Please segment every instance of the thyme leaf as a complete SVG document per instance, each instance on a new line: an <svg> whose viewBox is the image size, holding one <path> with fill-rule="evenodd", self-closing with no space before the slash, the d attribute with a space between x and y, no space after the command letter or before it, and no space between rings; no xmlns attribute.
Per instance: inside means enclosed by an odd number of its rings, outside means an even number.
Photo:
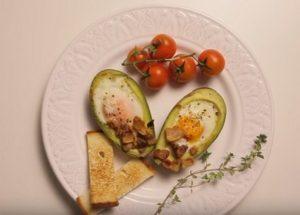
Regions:
<svg viewBox="0 0 300 215"><path fill-rule="evenodd" d="M192 188L200 186L205 183L216 183L224 178L227 173L232 176L238 172L242 172L246 170L251 168L254 161L258 158L264 159L264 157L261 150L263 145L267 142L267 136L263 134L259 134L254 141L254 144L252 148L245 156L241 157L240 163L236 165L229 166L229 164L235 156L232 152L228 153L224 158L223 162L216 168L207 168L211 166L207 161L211 153L206 151L201 155L200 160L205 163L204 167L201 169L193 171L190 171L190 173L184 177L177 180L177 183L173 186L171 190L167 195L162 202L158 203L158 207L154 214L156 215L160 214L165 206L169 204L175 204L181 201L176 191L182 188L189 188L192 193Z"/></svg>

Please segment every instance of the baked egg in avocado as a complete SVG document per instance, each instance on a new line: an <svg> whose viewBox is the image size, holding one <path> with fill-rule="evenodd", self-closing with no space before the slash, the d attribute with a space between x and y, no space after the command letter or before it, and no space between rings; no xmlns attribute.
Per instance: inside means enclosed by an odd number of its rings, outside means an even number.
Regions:
<svg viewBox="0 0 300 215"><path fill-rule="evenodd" d="M212 143L216 139L223 127L226 115L226 106L224 101L220 94L211 88L200 88L193 91L181 99L173 108L166 119L157 141L156 148L153 154L156 163L172 171L178 171L182 168L186 168L194 163L194 159L203 153Z"/></svg>
<svg viewBox="0 0 300 215"><path fill-rule="evenodd" d="M108 69L98 73L93 80L90 89L90 103L92 111L97 123L108 138L130 156L137 157L144 157L152 151L156 142L155 138L155 134L152 117L145 97L142 91L136 82L126 74L116 70Z"/></svg>

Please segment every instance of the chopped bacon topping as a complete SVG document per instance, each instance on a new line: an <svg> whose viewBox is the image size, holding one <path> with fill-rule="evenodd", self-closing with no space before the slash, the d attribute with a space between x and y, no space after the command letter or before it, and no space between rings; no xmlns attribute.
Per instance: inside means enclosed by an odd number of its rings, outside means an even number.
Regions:
<svg viewBox="0 0 300 215"><path fill-rule="evenodd" d="M194 156L195 154L196 156L197 151L198 151L196 147L194 146L190 148L189 151L190 155Z"/></svg>
<svg viewBox="0 0 300 215"><path fill-rule="evenodd" d="M135 116L133 120L133 129L135 130L140 134L144 136L148 135L147 134L147 128L144 121L139 117L137 116Z"/></svg>
<svg viewBox="0 0 300 215"><path fill-rule="evenodd" d="M130 144L122 145L122 149L126 152L133 148L134 147L133 143L128 143Z"/></svg>
<svg viewBox="0 0 300 215"><path fill-rule="evenodd" d="M178 126L175 126L171 128L166 128L165 131L166 140L169 142L173 142L178 140L184 137L184 133L183 132Z"/></svg>
<svg viewBox="0 0 300 215"><path fill-rule="evenodd" d="M182 166L184 168L188 167L194 164L194 159L192 158L189 158L181 160Z"/></svg>
<svg viewBox="0 0 300 215"><path fill-rule="evenodd" d="M153 154L153 157L159 159L163 161L163 160L167 159L170 153L169 150L163 149L156 149Z"/></svg>
<svg viewBox="0 0 300 215"><path fill-rule="evenodd" d="M188 146L186 145L182 145L174 147L174 152L177 158L181 158L187 150L188 148Z"/></svg>
<svg viewBox="0 0 300 215"><path fill-rule="evenodd" d="M148 145L155 145L156 143L156 139L154 138L149 139L147 141Z"/></svg>
<svg viewBox="0 0 300 215"><path fill-rule="evenodd" d="M174 160L175 161L166 160L162 162L162 166L165 168L174 172L178 172L180 168L181 164L180 161Z"/></svg>
<svg viewBox="0 0 300 215"><path fill-rule="evenodd" d="M126 132L122 137L122 144L127 144L136 142L135 141L135 137L133 132Z"/></svg>
<svg viewBox="0 0 300 215"><path fill-rule="evenodd" d="M152 129L147 127L146 127L145 123L140 117L136 116L133 119L132 124L127 121L126 122L115 120L111 120L107 122L107 125L115 131L117 136L121 139L121 142L123 146L123 150L125 151L129 151L129 150L134 148L141 149L142 152L142 148L146 148L147 146L156 144L156 141L154 133Z"/></svg>

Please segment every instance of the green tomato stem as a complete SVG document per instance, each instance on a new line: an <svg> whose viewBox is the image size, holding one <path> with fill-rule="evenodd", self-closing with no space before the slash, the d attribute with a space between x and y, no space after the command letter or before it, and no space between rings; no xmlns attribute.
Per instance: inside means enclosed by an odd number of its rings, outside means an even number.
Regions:
<svg viewBox="0 0 300 215"><path fill-rule="evenodd" d="M176 60L181 58L192 57L196 54L195 53L191 53L191 54L184 55L171 58L155 59L147 59L139 61L128 62L128 59L125 59L122 64L122 66L126 66L133 65L139 63L146 62L144 63L159 62L168 62Z"/></svg>

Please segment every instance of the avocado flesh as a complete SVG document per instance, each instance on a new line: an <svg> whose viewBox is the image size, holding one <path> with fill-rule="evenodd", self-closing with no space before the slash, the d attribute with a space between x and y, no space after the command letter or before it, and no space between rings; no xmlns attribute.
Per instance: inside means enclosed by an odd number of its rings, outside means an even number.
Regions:
<svg viewBox="0 0 300 215"><path fill-rule="evenodd" d="M170 146L167 142L165 136L165 129L168 128L173 127L181 109L183 107L195 101L200 102L206 101L212 103L217 110L218 114L215 126L213 130L208 137L197 146L197 152L194 156L190 155L188 151L179 159L195 158L201 155L212 143L216 139L223 127L225 121L226 115L226 106L224 101L220 94L214 90L210 88L198 88L185 96L175 105L169 114L160 132L156 146L156 149L168 149L172 152L172 150ZM175 155L171 152L167 160L176 160ZM161 161L159 159L155 159L156 164L161 164Z"/></svg>
<svg viewBox="0 0 300 215"><path fill-rule="evenodd" d="M113 80L117 78L123 78L125 82L135 95L141 108L143 112L142 120L147 124L148 122L152 121L152 118L147 101L142 91L138 85L134 80L124 73L116 70L111 69L107 69L102 71L97 74L93 80L90 88L90 92L89 96L91 109L97 123L106 136L118 147L121 148L121 140L117 136L114 130L107 125L106 123L101 120L96 110L96 106L97 100L95 97L95 92L97 88L102 84L105 79ZM148 154L153 150L154 146L147 146L144 152L142 153L139 152L138 149L131 149L126 153L130 156L135 157L144 157ZM150 127L155 135L154 127Z"/></svg>

